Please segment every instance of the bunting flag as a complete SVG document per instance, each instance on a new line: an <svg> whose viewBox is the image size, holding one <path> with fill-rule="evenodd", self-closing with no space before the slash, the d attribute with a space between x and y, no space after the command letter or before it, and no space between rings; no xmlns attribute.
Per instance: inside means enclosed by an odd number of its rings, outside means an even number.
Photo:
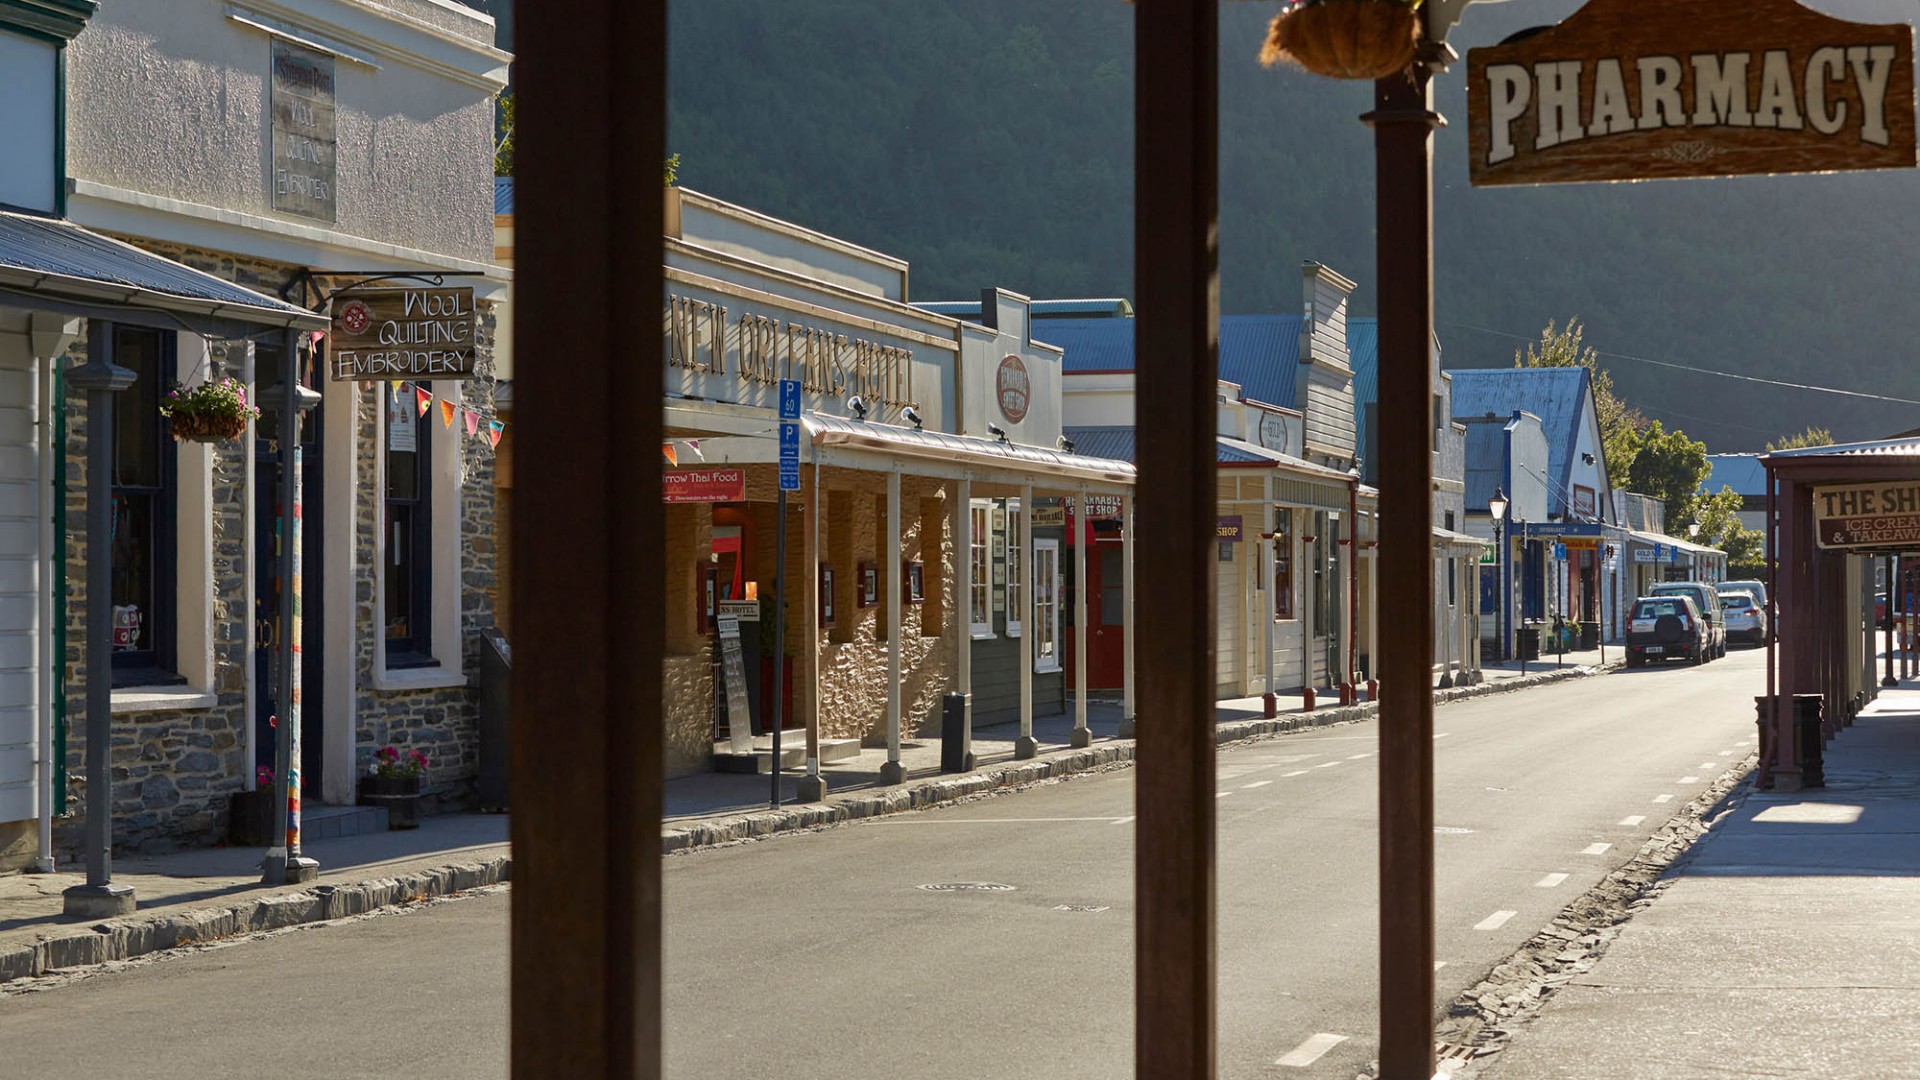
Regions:
<svg viewBox="0 0 1920 1080"><path fill-rule="evenodd" d="M312 331L310 335L310 347L317 348L322 340L326 335L326 331L317 329Z"/></svg>
<svg viewBox="0 0 1920 1080"><path fill-rule="evenodd" d="M683 441L694 453L697 458L704 462L704 455L701 449L700 440L696 439L688 439Z"/></svg>
<svg viewBox="0 0 1920 1080"><path fill-rule="evenodd" d="M463 409L464 415L465 427L468 437L473 437L477 435L479 424L479 414L470 408Z"/></svg>
<svg viewBox="0 0 1920 1080"><path fill-rule="evenodd" d="M668 464L674 466L678 466L677 452L673 444L669 442L662 445L663 457Z"/></svg>
<svg viewBox="0 0 1920 1080"><path fill-rule="evenodd" d="M433 401L433 395L427 389L416 387L416 397L419 415L424 416Z"/></svg>
<svg viewBox="0 0 1920 1080"><path fill-rule="evenodd" d="M455 406L453 402L444 400L440 402L443 419L443 426L450 427L452 426L455 410Z"/></svg>
<svg viewBox="0 0 1920 1080"><path fill-rule="evenodd" d="M498 420L488 420L488 438L492 447L496 448L504 430L505 424Z"/></svg>

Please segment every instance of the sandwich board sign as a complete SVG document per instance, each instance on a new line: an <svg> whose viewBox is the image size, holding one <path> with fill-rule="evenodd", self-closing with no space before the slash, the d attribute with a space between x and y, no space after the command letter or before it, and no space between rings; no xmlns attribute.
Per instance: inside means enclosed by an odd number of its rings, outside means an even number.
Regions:
<svg viewBox="0 0 1920 1080"><path fill-rule="evenodd" d="M1872 25L1832 18L1789 0L1592 0L1558 25L1468 52L1470 177L1477 186L1911 168L1916 164L1913 28L1906 24Z"/></svg>

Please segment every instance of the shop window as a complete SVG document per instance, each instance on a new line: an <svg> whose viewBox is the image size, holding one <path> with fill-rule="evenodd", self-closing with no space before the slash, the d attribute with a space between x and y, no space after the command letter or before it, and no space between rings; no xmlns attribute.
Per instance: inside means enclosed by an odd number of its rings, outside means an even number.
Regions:
<svg viewBox="0 0 1920 1080"><path fill-rule="evenodd" d="M177 450L157 407L175 378L175 336L141 328L111 327L113 360L135 374L130 388L116 396L111 508L113 684L117 687L177 684L185 681L172 670L175 658L177 537Z"/></svg>
<svg viewBox="0 0 1920 1080"><path fill-rule="evenodd" d="M411 394L384 393L386 416L383 433L385 456L386 555L383 566L387 669L426 667L435 663L432 653L432 475L430 467L431 419L437 411L431 408L423 416Z"/></svg>
<svg viewBox="0 0 1920 1080"><path fill-rule="evenodd" d="M969 570L968 604L970 632L975 637L993 636L991 606L991 500L971 500L969 507Z"/></svg>
<svg viewBox="0 0 1920 1080"><path fill-rule="evenodd" d="M1282 620L1291 620L1296 617L1294 609L1293 536L1292 510L1280 509L1275 512L1274 535L1274 557L1273 578L1274 618Z"/></svg>
<svg viewBox="0 0 1920 1080"><path fill-rule="evenodd" d="M1061 671L1061 659L1058 645L1060 624L1059 601L1059 540L1035 540L1032 577L1034 616L1033 637L1033 663L1036 672L1047 673Z"/></svg>
<svg viewBox="0 0 1920 1080"><path fill-rule="evenodd" d="M1021 592L1023 548L1026 538L1023 528L1025 523L1024 508L1018 499L1007 501L1006 564L1006 633L1014 638L1023 634L1024 611Z"/></svg>

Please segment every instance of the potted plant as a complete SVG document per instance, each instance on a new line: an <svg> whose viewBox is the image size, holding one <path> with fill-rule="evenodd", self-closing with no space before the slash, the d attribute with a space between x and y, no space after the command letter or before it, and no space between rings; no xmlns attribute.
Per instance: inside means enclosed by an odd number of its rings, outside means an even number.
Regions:
<svg viewBox="0 0 1920 1080"><path fill-rule="evenodd" d="M376 763L372 774L361 781L359 801L361 805L385 807L389 813L389 828L393 830L418 828L419 822L419 807L422 773L431 762L420 750L410 750L403 756L397 747L388 744L375 753Z"/></svg>
<svg viewBox="0 0 1920 1080"><path fill-rule="evenodd" d="M260 416L260 409L248 404L245 385L229 376L189 388L176 383L159 405L159 411L169 419L173 437L178 440L212 443L237 439L245 433L248 423Z"/></svg>
<svg viewBox="0 0 1920 1080"><path fill-rule="evenodd" d="M256 768L256 790L236 792L230 798L230 811L228 840L231 845L242 847L263 847L272 845L273 837L275 798L274 773L270 767L263 765Z"/></svg>
<svg viewBox="0 0 1920 1080"><path fill-rule="evenodd" d="M1259 59L1267 67L1284 61L1328 78L1379 79L1405 70L1413 60L1420 30L1416 10L1422 0L1294 0L1273 19Z"/></svg>

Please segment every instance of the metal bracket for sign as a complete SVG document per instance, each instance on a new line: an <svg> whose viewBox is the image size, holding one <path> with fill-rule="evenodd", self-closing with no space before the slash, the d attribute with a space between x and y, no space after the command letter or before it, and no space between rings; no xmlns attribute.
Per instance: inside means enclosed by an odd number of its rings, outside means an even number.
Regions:
<svg viewBox="0 0 1920 1080"><path fill-rule="evenodd" d="M316 313L323 312L334 297L340 293L377 282L404 280L414 280L433 287L443 287L447 278L486 277L485 271L393 271L379 272L366 270L332 271L301 268L278 291L282 299L292 303L290 294L296 285L300 286L303 306ZM320 277L339 277L353 275L357 280L320 292L318 299L308 304L307 286Z"/></svg>

